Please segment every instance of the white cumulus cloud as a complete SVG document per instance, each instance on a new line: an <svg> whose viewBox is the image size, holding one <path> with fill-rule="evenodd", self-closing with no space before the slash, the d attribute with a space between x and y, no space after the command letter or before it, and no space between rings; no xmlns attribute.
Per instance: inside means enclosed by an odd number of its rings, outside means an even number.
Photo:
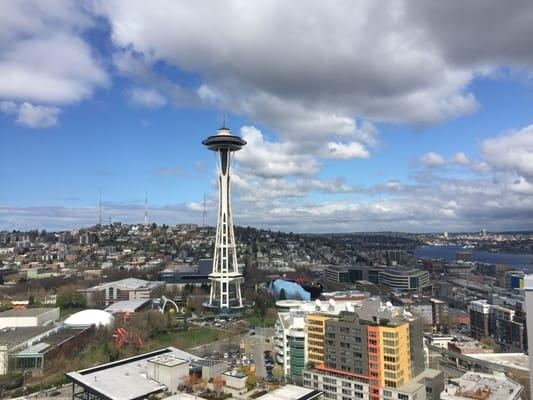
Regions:
<svg viewBox="0 0 533 400"><path fill-rule="evenodd" d="M429 167L436 167L444 165L446 162L444 158L441 155L434 152L429 152L420 157L420 161L424 164Z"/></svg>
<svg viewBox="0 0 533 400"><path fill-rule="evenodd" d="M327 151L322 155L326 158L328 158L344 160L352 158L368 158L370 155L367 149L360 143L356 142L344 143L335 142L331 142L327 144Z"/></svg>
<svg viewBox="0 0 533 400"><path fill-rule="evenodd" d="M79 102L92 95L96 88L108 85L109 81L107 74L90 45L83 37L83 32L93 26L93 17L83 10L79 3L65 0L52 0L44 2L36 0L7 0L2 2L0 16L0 94L0 100L19 103L17 123L37 128L55 125L59 111L57 107Z"/></svg>
<svg viewBox="0 0 533 400"><path fill-rule="evenodd" d="M16 123L20 125L32 128L48 128L56 125L58 116L61 110L56 107L34 105L28 102L24 102L20 104L8 101L0 102L0 112L16 115Z"/></svg>

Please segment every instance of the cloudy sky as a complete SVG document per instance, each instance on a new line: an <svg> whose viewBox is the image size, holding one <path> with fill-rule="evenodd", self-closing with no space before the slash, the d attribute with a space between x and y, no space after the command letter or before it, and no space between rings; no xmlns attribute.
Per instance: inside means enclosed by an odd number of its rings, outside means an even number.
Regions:
<svg viewBox="0 0 533 400"><path fill-rule="evenodd" d="M407 1L354 0L289 2L284 1L66 0L5 0L0 3L0 229L44 228L57 230L96 224L100 191L104 202L104 221L141 222L147 193L151 220L160 223L201 222L204 195L206 199L208 223L214 224L216 215L215 157L199 143L217 130L226 112L228 126L249 143L237 156L233 179L234 223L297 232L406 231L415 232L441 231L514 230L533 229L533 3L527 0Z"/></svg>

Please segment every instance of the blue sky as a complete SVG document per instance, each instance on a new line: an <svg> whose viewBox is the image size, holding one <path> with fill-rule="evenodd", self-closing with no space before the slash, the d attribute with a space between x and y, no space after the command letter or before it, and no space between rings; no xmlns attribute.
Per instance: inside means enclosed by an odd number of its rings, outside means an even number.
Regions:
<svg viewBox="0 0 533 400"><path fill-rule="evenodd" d="M340 1L333 7L311 1L306 12L280 2L223 1L194 4L161 0L153 3L120 1L52 2L4 1L0 6L0 158L0 229L43 228L57 230L88 226L97 222L100 190L104 201L104 218L133 223L142 221L145 193L149 199L150 220L160 223L201 222L203 197L207 196L208 223L215 223L214 156L201 145L201 140L216 131L225 112L230 128L250 143L237 155L233 185L236 224L304 232L399 231L510 230L531 229L533 218L533 55L533 30L527 16L533 16L533 7L525 1L510 5L491 1L461 9L462 26L457 29L457 6L398 1L393 3ZM489 27L498 25L498 35Z"/></svg>

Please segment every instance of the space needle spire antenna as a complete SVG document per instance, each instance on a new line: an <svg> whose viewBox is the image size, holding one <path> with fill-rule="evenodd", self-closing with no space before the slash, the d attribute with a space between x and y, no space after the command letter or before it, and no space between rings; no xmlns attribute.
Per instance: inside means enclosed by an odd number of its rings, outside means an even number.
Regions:
<svg viewBox="0 0 533 400"><path fill-rule="evenodd" d="M241 284L244 279L238 268L235 239L232 215L230 189L231 162L234 153L242 148L247 143L241 138L233 134L225 125L225 114L224 117L224 126L218 130L217 134L210 136L202 142L208 149L214 151L217 157L219 197L219 202L212 273L208 275L211 283L209 300L204 305L222 314L238 312L244 308L241 292Z"/></svg>

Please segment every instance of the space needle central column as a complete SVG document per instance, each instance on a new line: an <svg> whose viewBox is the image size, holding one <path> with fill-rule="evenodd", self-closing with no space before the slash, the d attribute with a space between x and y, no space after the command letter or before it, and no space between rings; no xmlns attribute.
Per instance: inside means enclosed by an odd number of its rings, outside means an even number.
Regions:
<svg viewBox="0 0 533 400"><path fill-rule="evenodd" d="M240 150L247 142L235 135L226 127L221 127L216 135L210 136L202 142L208 149L216 152L217 156L218 172L219 202L213 265L213 269L209 277L211 284L210 295L207 307L215 309L223 313L241 309L243 304L240 286L244 276L238 270L235 240L230 198L230 173L231 161L234 152Z"/></svg>

